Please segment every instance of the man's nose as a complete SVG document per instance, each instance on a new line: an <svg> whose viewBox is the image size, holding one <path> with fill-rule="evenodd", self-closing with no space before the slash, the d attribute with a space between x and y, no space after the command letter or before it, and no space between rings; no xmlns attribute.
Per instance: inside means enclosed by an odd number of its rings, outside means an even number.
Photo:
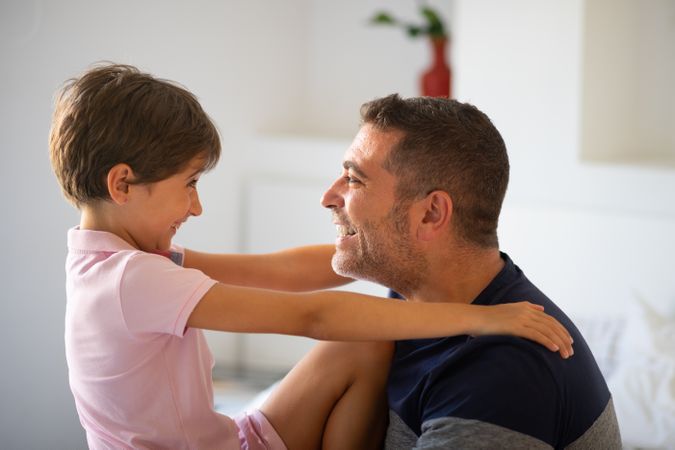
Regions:
<svg viewBox="0 0 675 450"><path fill-rule="evenodd" d="M335 208L340 208L344 206L344 199L341 193L339 184L342 178L338 178L328 189L323 195L321 199L321 205L325 207L330 209Z"/></svg>

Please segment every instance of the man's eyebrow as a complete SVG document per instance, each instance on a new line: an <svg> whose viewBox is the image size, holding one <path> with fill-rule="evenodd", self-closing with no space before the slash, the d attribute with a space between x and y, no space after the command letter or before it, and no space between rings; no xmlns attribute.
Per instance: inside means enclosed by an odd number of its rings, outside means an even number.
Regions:
<svg viewBox="0 0 675 450"><path fill-rule="evenodd" d="M345 169L354 171L359 177L367 180L368 176L359 168L357 164L351 161L344 161L343 164L343 168Z"/></svg>

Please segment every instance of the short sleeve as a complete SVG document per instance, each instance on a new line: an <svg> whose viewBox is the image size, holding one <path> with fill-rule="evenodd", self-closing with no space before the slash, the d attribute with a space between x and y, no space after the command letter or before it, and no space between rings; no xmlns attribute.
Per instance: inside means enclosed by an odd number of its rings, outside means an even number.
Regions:
<svg viewBox="0 0 675 450"><path fill-rule="evenodd" d="M138 252L131 256L120 279L119 298L124 319L130 332L135 333L166 333L182 337L185 332L187 321L194 308L204 295L217 282L198 270L183 268L166 257L154 254Z"/></svg>
<svg viewBox="0 0 675 450"><path fill-rule="evenodd" d="M559 430L555 429L561 415L561 399L556 380L547 364L538 351L531 348L531 343L515 338L507 339L513 342L493 343L481 346L465 356L460 364L454 364L451 370L446 370L430 381L423 395L423 423L442 418L459 419L451 424L456 431L464 426L484 423L498 426L487 429L503 429L531 436L545 443L554 442ZM436 434L435 427L429 427L426 432Z"/></svg>
<svg viewBox="0 0 675 450"><path fill-rule="evenodd" d="M440 418L427 421L422 426L422 434L414 445L414 450L470 449L475 450L509 449L550 450L552 446L534 437L489 423L475 420L469 420L454 418Z"/></svg>

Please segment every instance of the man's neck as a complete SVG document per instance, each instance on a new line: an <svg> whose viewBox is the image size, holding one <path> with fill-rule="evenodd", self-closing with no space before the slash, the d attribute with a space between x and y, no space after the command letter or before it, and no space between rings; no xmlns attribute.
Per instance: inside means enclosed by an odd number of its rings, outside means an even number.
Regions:
<svg viewBox="0 0 675 450"><path fill-rule="evenodd" d="M498 249L491 249L487 250L470 250L453 252L452 257L444 257L430 263L429 273L422 284L413 292L407 293L406 298L410 301L439 302L470 303L485 289L504 267L504 262Z"/></svg>

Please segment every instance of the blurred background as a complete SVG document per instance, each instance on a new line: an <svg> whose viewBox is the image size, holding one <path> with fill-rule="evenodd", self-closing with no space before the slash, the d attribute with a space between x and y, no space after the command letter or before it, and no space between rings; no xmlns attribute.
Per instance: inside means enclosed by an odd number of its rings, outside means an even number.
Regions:
<svg viewBox="0 0 675 450"><path fill-rule="evenodd" d="M194 1L0 0L0 164L7 202L0 226L3 252L2 268L0 407L0 449L74 449L87 447L68 386L63 341L65 301L64 270L67 229L79 223L78 212L64 201L49 164L47 141L54 94L63 82L102 60L131 64L157 76L178 81L196 94L221 131L224 152L219 166L199 181L204 214L182 229L175 241L193 249L228 252L268 252L289 246L333 241L335 232L328 213L319 206L320 195L340 171L342 155L359 127L358 108L365 101L395 92L405 96L419 95L418 76L432 62L429 41L409 38L399 29L372 26L368 22L375 12L385 9L408 21L419 21L418 3L410 0L250 0ZM429 0L451 29L447 57L453 68L453 97L473 103L489 115L502 133L511 157L512 175L500 229L501 246L548 295L588 329L587 336L612 385L613 393L625 392L623 423L637 423L652 441L627 441L627 445L662 446L675 430L675 282L672 257L675 251L675 18L675 0ZM303 339L209 333L208 339L216 357L218 377L276 376L287 370L313 343ZM384 295L385 288L358 282L353 289ZM658 396L661 410L655 410L650 396ZM631 355L639 354L650 358L637 361Z"/></svg>

